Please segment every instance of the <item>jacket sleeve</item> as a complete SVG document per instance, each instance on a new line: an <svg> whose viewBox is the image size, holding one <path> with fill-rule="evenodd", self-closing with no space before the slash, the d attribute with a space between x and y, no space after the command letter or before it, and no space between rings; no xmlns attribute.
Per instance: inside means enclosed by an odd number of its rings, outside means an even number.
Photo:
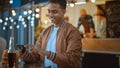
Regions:
<svg viewBox="0 0 120 68"><path fill-rule="evenodd" d="M41 32L37 41L35 45L31 48L30 52L26 51L25 50L25 54L24 52L21 56L23 59L25 63L34 63L38 62L39 59L40 61L40 55L36 53L32 52L34 50L34 46L36 46L40 48L41 47L41 43L42 39L41 41L43 33L44 32Z"/></svg>
<svg viewBox="0 0 120 68"><path fill-rule="evenodd" d="M66 65L69 66L67 65L72 66L76 66L77 63L77 65L80 64L81 48L82 47L81 44L81 39L80 32L76 29L72 31L71 31L67 39L67 43L68 43L66 52L64 53L56 53L56 56L54 62L58 64L59 65Z"/></svg>

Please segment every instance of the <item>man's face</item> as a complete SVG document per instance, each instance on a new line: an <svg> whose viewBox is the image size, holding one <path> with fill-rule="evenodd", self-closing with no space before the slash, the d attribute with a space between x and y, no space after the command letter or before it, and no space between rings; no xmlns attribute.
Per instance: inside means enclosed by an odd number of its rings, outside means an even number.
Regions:
<svg viewBox="0 0 120 68"><path fill-rule="evenodd" d="M48 14L49 18L51 21L51 22L55 24L60 23L63 21L65 12L65 9L62 9L59 4L51 3L48 5Z"/></svg>

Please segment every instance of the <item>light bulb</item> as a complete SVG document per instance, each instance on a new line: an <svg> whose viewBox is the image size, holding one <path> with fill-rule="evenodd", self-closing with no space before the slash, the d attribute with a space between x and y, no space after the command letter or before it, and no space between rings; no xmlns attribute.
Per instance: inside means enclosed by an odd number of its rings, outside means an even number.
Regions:
<svg viewBox="0 0 120 68"><path fill-rule="evenodd" d="M24 28L28 27L26 26L28 25L24 24Z"/></svg>
<svg viewBox="0 0 120 68"><path fill-rule="evenodd" d="M32 16L34 17L35 15L33 12Z"/></svg>
<svg viewBox="0 0 120 68"><path fill-rule="evenodd" d="M14 22L14 25L16 25L16 22Z"/></svg>
<svg viewBox="0 0 120 68"><path fill-rule="evenodd" d="M12 29L12 26L10 26L10 29Z"/></svg>
<svg viewBox="0 0 120 68"><path fill-rule="evenodd" d="M71 6L69 7L74 7L76 5L72 3L68 4Z"/></svg>
<svg viewBox="0 0 120 68"><path fill-rule="evenodd" d="M34 20L36 18L32 17L31 20Z"/></svg>
<svg viewBox="0 0 120 68"><path fill-rule="evenodd" d="M0 19L0 23L4 22L2 21L4 20Z"/></svg>
<svg viewBox="0 0 120 68"><path fill-rule="evenodd" d="M11 19L10 21L13 22L15 20Z"/></svg>
<svg viewBox="0 0 120 68"><path fill-rule="evenodd" d="M21 21L24 21L24 18L22 18Z"/></svg>
<svg viewBox="0 0 120 68"><path fill-rule="evenodd" d="M23 14L26 15L27 15L27 11L24 11Z"/></svg>
<svg viewBox="0 0 120 68"><path fill-rule="evenodd" d="M21 27L19 26L18 24L16 27L17 29Z"/></svg>
<svg viewBox="0 0 120 68"><path fill-rule="evenodd" d="M19 17L21 20L22 16L22 15L20 15Z"/></svg>
<svg viewBox="0 0 120 68"><path fill-rule="evenodd" d="M36 8L35 11L38 12L41 10L38 8Z"/></svg>
<svg viewBox="0 0 120 68"><path fill-rule="evenodd" d="M9 3L12 4L13 2L13 0L10 0Z"/></svg>
<svg viewBox="0 0 120 68"><path fill-rule="evenodd" d="M29 21L31 17L29 16L27 18Z"/></svg>
<svg viewBox="0 0 120 68"><path fill-rule="evenodd" d="M3 27L3 30L6 30L6 27Z"/></svg>
<svg viewBox="0 0 120 68"><path fill-rule="evenodd" d="M23 25L25 25L25 22L22 22Z"/></svg>
<svg viewBox="0 0 120 68"><path fill-rule="evenodd" d="M7 22L4 22L5 27L7 24Z"/></svg>
<svg viewBox="0 0 120 68"><path fill-rule="evenodd" d="M32 10L29 10L28 13L31 14L32 12Z"/></svg>
<svg viewBox="0 0 120 68"><path fill-rule="evenodd" d="M39 18L39 14L36 14L36 18Z"/></svg>
<svg viewBox="0 0 120 68"><path fill-rule="evenodd" d="M8 21L8 18L5 18L6 21Z"/></svg>
<svg viewBox="0 0 120 68"><path fill-rule="evenodd" d="M12 13L13 16L16 16L16 13Z"/></svg>
<svg viewBox="0 0 120 68"><path fill-rule="evenodd" d="M91 0L92 3L95 3L96 0Z"/></svg>

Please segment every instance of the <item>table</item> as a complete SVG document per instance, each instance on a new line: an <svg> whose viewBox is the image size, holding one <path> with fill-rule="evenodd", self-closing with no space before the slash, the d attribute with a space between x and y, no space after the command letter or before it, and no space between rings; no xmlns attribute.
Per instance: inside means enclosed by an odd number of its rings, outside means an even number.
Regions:
<svg viewBox="0 0 120 68"><path fill-rule="evenodd" d="M106 39L97 39L97 38L84 38L84 39L82 39L82 46L83 48L82 48L82 52L83 52L83 58L85 53L85 59L87 64L88 63L88 60L91 60L91 61L89 61L90 62L89 65L92 65L91 62L93 62L94 60L96 61L96 60L99 60L97 61L99 64L102 64L102 63L105 64L105 65L101 65L101 66L104 66L105 68L120 68L120 39L111 39L111 38L106 38ZM114 65L112 63L117 64L116 67L113 67L109 65ZM96 67L96 68L104 68L99 66L99 67ZM93 64L93 66L98 64L97 63L96 64ZM87 65L88 67L87 68L90 68L90 66ZM105 67L105 65L107 66L110 66L110 67ZM106 60L106 64L105 64L105 60ZM102 58L101 60L100 58ZM102 59L104 59L103 61ZM99 63L101 61L101 63ZM108 61L110 61L110 63ZM110 60L109 60L110 57ZM105 56L107 56L105 57ZM93 58L94 57L94 58ZM97 59L96 59L97 58ZM115 59L116 58L116 59ZM92 60L91 59L92 59ZM96 60L95 59L96 59ZM107 59L108 59L108 60ZM111 60L111 61L110 60ZM114 61L114 62L113 62ZM107 62L108 62L108 63ZM114 63L115 62L115 63ZM109 64L108 63L109 63ZM110 63L111 63L111 64ZM92 68L93 68L93 67Z"/></svg>
<svg viewBox="0 0 120 68"><path fill-rule="evenodd" d="M42 67L38 64L34 63L36 64L27 64L23 62L19 62L19 64L18 62L16 68L44 68ZM0 63L0 68L9 68L8 65L9 64L4 64Z"/></svg>

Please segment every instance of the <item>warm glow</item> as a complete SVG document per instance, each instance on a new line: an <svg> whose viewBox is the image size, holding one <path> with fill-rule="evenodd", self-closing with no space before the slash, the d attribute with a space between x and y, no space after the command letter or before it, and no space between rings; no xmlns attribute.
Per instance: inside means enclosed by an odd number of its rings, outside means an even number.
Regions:
<svg viewBox="0 0 120 68"><path fill-rule="evenodd" d="M8 18L5 18L6 21L8 21Z"/></svg>
<svg viewBox="0 0 120 68"><path fill-rule="evenodd" d="M17 29L21 27L19 26L18 24L16 27Z"/></svg>
<svg viewBox="0 0 120 68"><path fill-rule="evenodd" d="M0 19L0 23L4 22L2 21L4 20Z"/></svg>
<svg viewBox="0 0 120 68"><path fill-rule="evenodd" d="M32 12L32 10L29 10L28 13L31 14Z"/></svg>
<svg viewBox="0 0 120 68"><path fill-rule="evenodd" d="M27 11L24 11L23 14L26 15L27 15Z"/></svg>
<svg viewBox="0 0 120 68"><path fill-rule="evenodd" d="M69 7L74 7L76 5L73 3L68 4L71 6Z"/></svg>
<svg viewBox="0 0 120 68"><path fill-rule="evenodd" d="M37 7L35 11L38 12L41 10L38 8Z"/></svg>
<svg viewBox="0 0 120 68"><path fill-rule="evenodd" d="M96 0L91 0L91 2L95 3Z"/></svg>
<svg viewBox="0 0 120 68"><path fill-rule="evenodd" d="M36 14L36 18L39 18L39 14Z"/></svg>
<svg viewBox="0 0 120 68"><path fill-rule="evenodd" d="M7 24L7 22L4 22L5 27Z"/></svg>
<svg viewBox="0 0 120 68"><path fill-rule="evenodd" d="M11 5L13 2L13 0L8 1L10 2Z"/></svg>

